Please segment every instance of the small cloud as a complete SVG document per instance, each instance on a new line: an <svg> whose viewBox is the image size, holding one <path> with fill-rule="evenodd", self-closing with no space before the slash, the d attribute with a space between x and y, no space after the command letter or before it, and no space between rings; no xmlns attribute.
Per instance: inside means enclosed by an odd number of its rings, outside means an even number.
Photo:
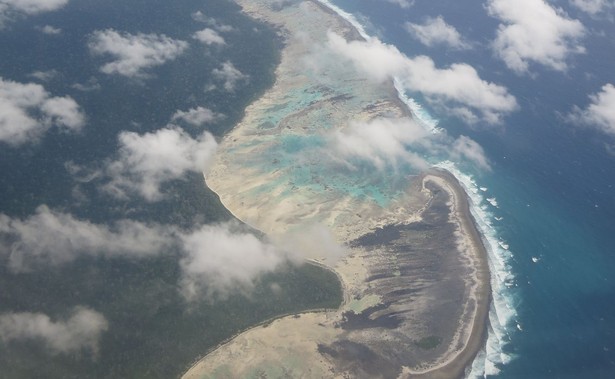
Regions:
<svg viewBox="0 0 615 379"><path fill-rule="evenodd" d="M455 28L445 22L441 15L435 18L427 18L423 24L418 24L407 22L405 25L406 30L423 44L430 47L437 45L445 45L457 50L469 49L471 45L466 42Z"/></svg>
<svg viewBox="0 0 615 379"><path fill-rule="evenodd" d="M476 165L479 168L485 170L492 170L483 149L478 143L466 136L461 135L452 145L451 156L456 161L464 158Z"/></svg>
<svg viewBox="0 0 615 379"><path fill-rule="evenodd" d="M62 33L62 29L54 27L50 25L46 25L38 29L43 33L49 35L58 35Z"/></svg>
<svg viewBox="0 0 615 379"><path fill-rule="evenodd" d="M28 14L37 14L57 10L65 6L70 0L3 0L1 5L3 5L9 9L15 11L22 12Z"/></svg>
<svg viewBox="0 0 615 379"><path fill-rule="evenodd" d="M67 319L53 321L47 314L26 312L18 313L8 313L0 314L0 339L5 343L27 340L42 341L52 354L73 354L88 350L95 359L99 351L99 344L102 333L108 330L108 322L102 314L85 307L76 307Z"/></svg>
<svg viewBox="0 0 615 379"><path fill-rule="evenodd" d="M186 255L181 261L182 274L181 287L182 294L189 300L194 300L200 298L226 297L230 292L238 290L248 291L253 288L255 282L261 275L272 271L287 261L287 255L272 245L262 241L250 233L232 230L237 225L227 224L221 225L206 225L190 233L183 234L180 239Z"/></svg>
<svg viewBox="0 0 615 379"><path fill-rule="evenodd" d="M41 110L51 118L53 124L59 125L63 125L73 130L80 128L84 123L84 117L79 108L78 104L70 97L51 97L42 104Z"/></svg>
<svg viewBox="0 0 615 379"><path fill-rule="evenodd" d="M416 0L384 0L390 3L395 4L399 6L404 9L408 9L414 5L415 1Z"/></svg>
<svg viewBox="0 0 615 379"><path fill-rule="evenodd" d="M202 11L196 11L191 14L192 19L199 22L207 22L208 19L207 15L206 17Z"/></svg>
<svg viewBox="0 0 615 379"><path fill-rule="evenodd" d="M37 142L46 131L54 126L63 130L74 132L80 130L85 123L85 117L78 104L70 97L53 97L41 85L32 83L24 84L0 78L0 141L16 146L29 142Z"/></svg>
<svg viewBox="0 0 615 379"><path fill-rule="evenodd" d="M27 75L30 77L45 82L49 81L53 79L59 75L58 71L54 69L50 70L44 71L35 71Z"/></svg>
<svg viewBox="0 0 615 379"><path fill-rule="evenodd" d="M92 77L85 83L75 83L71 85L71 88L75 89L82 92L87 92L99 90L102 88L98 81L96 77Z"/></svg>
<svg viewBox="0 0 615 379"><path fill-rule="evenodd" d="M568 118L569 121L577 124L592 126L611 136L615 136L615 85L608 83L601 88L601 91L595 94L589 95L590 103L586 108L582 109L575 106Z"/></svg>
<svg viewBox="0 0 615 379"><path fill-rule="evenodd" d="M27 272L36 269L63 265L71 262L83 255L114 257L120 256L139 257L159 254L172 243L172 229L129 220L121 220L110 226L92 223L86 220L80 220L68 214L51 210L44 205L38 207L36 213L25 219L15 219L0 213L0 254L8 256L8 267L14 272Z"/></svg>
<svg viewBox="0 0 615 379"><path fill-rule="evenodd" d="M356 170L360 163L367 163L380 171L392 170L396 171L403 166L410 166L418 170L425 170L432 164L423 157L429 156L469 163L482 170L491 170L489 162L482 147L477 143L468 137L462 136L454 140L444 132L434 134L423 127L410 118L378 118L365 122L350 121L347 127L330 132L327 152L334 162L352 170Z"/></svg>
<svg viewBox="0 0 615 379"><path fill-rule="evenodd" d="M242 73L229 61L225 61L219 69L214 69L212 73L216 79L224 82L223 86L226 91L230 92L234 92L234 91L238 82L246 82L249 78L249 76Z"/></svg>
<svg viewBox="0 0 615 379"><path fill-rule="evenodd" d="M206 45L215 45L213 44L221 45L225 45L226 43L223 37L214 30L209 28L207 28L197 32L192 37L197 40Z"/></svg>
<svg viewBox="0 0 615 379"><path fill-rule="evenodd" d="M216 30L220 32L230 32L236 30L232 26L225 24L221 23L214 18L206 16L203 12L197 11L191 14L192 19L198 22L204 23Z"/></svg>
<svg viewBox="0 0 615 379"><path fill-rule="evenodd" d="M383 118L373 120L369 122L361 122L351 121L347 127L333 132L332 137L329 143L330 151L335 154L334 159L342 162L348 167L352 168L356 159L369 162L379 170L383 170L388 167L396 168L403 163L409 164L420 169L428 168L427 162L417 154L411 151L410 147L421 142L429 134L426 130L410 119L387 119Z"/></svg>
<svg viewBox="0 0 615 379"><path fill-rule="evenodd" d="M580 10L593 16L596 16L602 13L606 12L615 8L615 3L612 2L612 0L569 0L572 5Z"/></svg>
<svg viewBox="0 0 615 379"><path fill-rule="evenodd" d="M172 122L182 121L193 126L198 127L202 126L209 123L216 121L223 117L223 115L216 113L209 109L205 108L199 106L199 107L189 109L188 111L183 111L179 110L175 112L171 119Z"/></svg>
<svg viewBox="0 0 615 379"><path fill-rule="evenodd" d="M120 75L135 78L145 78L147 70L173 60L185 52L188 47L188 42L173 39L164 35L150 34L138 34L120 33L112 29L101 31L96 31L90 36L88 46L92 54L96 55L111 56L114 60L103 65L100 69L103 73Z"/></svg>
<svg viewBox="0 0 615 379"><path fill-rule="evenodd" d="M502 21L498 28L496 39L492 42L492 47L497 55L506 65L510 69L519 74L528 73L530 63L536 63L557 71L565 71L568 67L567 60L571 55L585 53L585 47L578 42L585 34L585 28L580 21L569 18L562 9L553 7L547 2L543 0L518 0L513 2L506 0L489 0L486 7L490 15Z"/></svg>
<svg viewBox="0 0 615 379"><path fill-rule="evenodd" d="M323 225L315 224L303 225L280 236L275 236L274 244L284 251L290 252L288 258L292 261L301 262L307 259L314 260L324 263L331 267L346 255L347 251L335 238L331 230Z"/></svg>
<svg viewBox="0 0 615 379"><path fill-rule="evenodd" d="M0 3L0 29L2 29L8 21L12 20L13 16L34 15L57 10L65 6L69 0L2 0Z"/></svg>
<svg viewBox="0 0 615 379"><path fill-rule="evenodd" d="M131 193L137 193L148 201L157 201L163 198L160 188L162 184L171 180L179 179L189 172L201 172L205 171L217 147L214 137L210 133L205 132L195 139L180 128L175 126L170 126L158 131L141 135L133 132L122 132L119 136L120 147L117 158L107 162L102 175L110 180L102 186L104 191L118 198L125 198Z"/></svg>

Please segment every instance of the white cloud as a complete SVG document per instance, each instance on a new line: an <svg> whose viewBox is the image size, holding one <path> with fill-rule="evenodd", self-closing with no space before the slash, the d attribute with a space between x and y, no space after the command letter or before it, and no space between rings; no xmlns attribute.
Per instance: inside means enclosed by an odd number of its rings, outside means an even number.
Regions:
<svg viewBox="0 0 615 379"><path fill-rule="evenodd" d="M204 44L209 45L217 44L222 45L226 44L225 40L219 33L214 30L209 28L206 28L202 30L195 33L193 37Z"/></svg>
<svg viewBox="0 0 615 379"><path fill-rule="evenodd" d="M69 0L2 0L0 4L6 7L11 10L22 12L28 14L34 14L58 10L63 7L67 4Z"/></svg>
<svg viewBox="0 0 615 379"><path fill-rule="evenodd" d="M280 236L275 236L275 246L279 247L283 251L288 253L288 260L300 262L305 259L310 259L322 262L332 267L347 253L346 249L336 240L331 230L323 225L317 224L311 224L307 225L301 225L290 231Z"/></svg>
<svg viewBox="0 0 615 379"><path fill-rule="evenodd" d="M452 145L451 157L458 162L461 158L465 158L476 165L478 167L485 170L490 170L491 168L483 149L478 143L466 136L461 135Z"/></svg>
<svg viewBox="0 0 615 379"><path fill-rule="evenodd" d="M191 17L196 21L204 23L211 27L220 32L230 32L236 30L232 26L225 24L220 23L219 21L214 18L206 16L202 11L197 11L193 13L192 12Z"/></svg>
<svg viewBox="0 0 615 379"><path fill-rule="evenodd" d="M398 78L402 85L408 90L420 92L429 100L436 103L452 113L454 109L463 106L477 117L476 112L479 112L482 120L489 123L498 123L501 117L517 109L518 105L514 96L510 95L505 87L482 80L474 68L467 64L457 63L443 69L437 68L431 58L424 56L410 58L401 53L396 47L382 43L374 37L368 41L355 41L349 42L335 33L329 33L328 47L333 51L351 61L357 69L363 72L374 80L382 82L389 81L394 77Z"/></svg>
<svg viewBox="0 0 615 379"><path fill-rule="evenodd" d="M51 97L44 102L41 106L42 112L50 117L53 123L57 125L62 125L72 129L80 129L84 122L84 117L79 108L78 104L70 97Z"/></svg>
<svg viewBox="0 0 615 379"><path fill-rule="evenodd" d="M340 163L350 169L355 169L357 161L367 162L380 171L391 169L396 170L403 165L410 165L416 169L423 170L429 168L430 164L423 156L438 156L444 159L449 159L459 162L463 161L472 164L480 169L489 170L490 166L484 151L480 145L468 137L461 136L455 141L444 132L433 134L409 118L390 119L386 118L378 118L365 122L352 121L344 128L335 130L330 134L327 150L334 162Z"/></svg>
<svg viewBox="0 0 615 379"><path fill-rule="evenodd" d="M34 78L44 82L49 81L53 79L59 75L58 71L54 69L50 70L44 71L35 71L29 74L28 73L28 77Z"/></svg>
<svg viewBox="0 0 615 379"><path fill-rule="evenodd" d="M190 300L220 296L224 297L235 291L249 291L261 275L273 271L285 263L303 262L306 257L314 257L316 245L318 258L337 259L345 252L335 242L330 234L322 228L308 228L302 238L286 239L287 245L293 250L280 249L271 244L260 240L237 223L201 226L192 231L180 231L171 226L148 224L130 220L121 220L109 225L95 224L86 220L80 220L71 215L40 206L33 215L23 220L0 214L0 256L7 260L9 268L16 273L47 269L68 264L83 256L137 259L159 255L179 248L180 257L181 279L178 285L183 295ZM31 327L15 328L18 322L9 317L3 320L0 316L0 338L8 340L38 336L49 339L48 343L59 351L68 351L81 346L72 339L76 336L90 337L80 317L71 318L67 323L75 333L57 341L51 341L54 333L47 333ZM40 323L49 324L44 318L31 316ZM11 335L10 329L16 329ZM28 335L25 330L32 330Z"/></svg>
<svg viewBox="0 0 615 379"><path fill-rule="evenodd" d="M181 283L182 292L186 298L190 300L200 297L225 296L231 291L239 289L250 290L258 277L265 273L272 271L287 260L286 254L277 249L272 245L261 241L252 234L231 231L231 224L223 225L206 225L195 231L181 236L182 245L187 255L181 260L183 276Z"/></svg>
<svg viewBox="0 0 615 379"><path fill-rule="evenodd" d="M230 92L234 91L238 82L247 81L249 77L238 70L230 61L225 61L219 69L215 69L211 72L217 79L224 82L223 86L226 91Z"/></svg>
<svg viewBox="0 0 615 379"><path fill-rule="evenodd" d="M14 145L18 145L28 142L36 142L50 128L54 126L64 130L77 131L81 129L85 122L85 117L77 103L70 97L52 97L41 85L32 83L24 84L0 78L0 141Z"/></svg>
<svg viewBox="0 0 615 379"><path fill-rule="evenodd" d="M590 103L584 110L576 106L573 111L569 116L569 120L576 123L593 126L606 133L615 136L615 86L609 83L603 86L600 92L589 96Z"/></svg>
<svg viewBox="0 0 615 379"><path fill-rule="evenodd" d="M161 184L170 180L179 179L188 172L203 172L206 168L216 149L217 144L213 136L206 131L198 139L194 139L179 127L170 126L155 132L141 135L133 132L122 132L119 136L120 148L116 159L107 163L104 174L112 179L103 186L104 190L117 197L126 197L128 192L136 192L149 201L159 201L163 196L160 190Z"/></svg>
<svg viewBox="0 0 615 379"><path fill-rule="evenodd" d="M95 77L91 77L86 83L75 83L71 85L71 88L84 92L99 90L102 88L98 81Z"/></svg>
<svg viewBox="0 0 615 379"><path fill-rule="evenodd" d="M147 76L145 71L175 59L183 53L188 47L188 42L173 39L164 35L150 34L140 34L119 33L111 28L103 31L96 31L90 36L88 47L93 55L110 55L114 60L101 66L101 72L108 74L117 74L129 77L143 78Z"/></svg>
<svg viewBox="0 0 615 379"><path fill-rule="evenodd" d="M44 267L61 265L76 260L80 255L125 256L148 256L158 254L169 245L170 229L128 220L119 221L110 226L96 224L75 218L71 215L51 210L45 206L40 206L33 215L24 220L16 219L0 214L0 253L8 256L8 266L15 272L22 272Z"/></svg>
<svg viewBox="0 0 615 379"><path fill-rule="evenodd" d="M189 109L188 111L182 111L180 110L176 111L172 117L171 121L175 122L178 121L183 121L193 126L199 127L212 122L218 120L224 116L219 114L207 108L199 106L199 107Z"/></svg>
<svg viewBox="0 0 615 379"><path fill-rule="evenodd" d="M512 70L520 74L528 72L530 63L536 63L558 71L565 71L568 66L566 62L570 55L582 53L586 50L578 41L585 35L585 29L581 22L568 18L562 9L550 6L545 0L488 0L487 9L490 15L502 21L498 28L496 39L493 42L493 48L498 56Z"/></svg>
<svg viewBox="0 0 615 379"><path fill-rule="evenodd" d="M86 349L95 356L98 354L101 334L108 329L108 322L102 314L84 307L76 307L68 319L53 321L47 314L26 312L20 313L10 313L0 314L0 340L6 343L24 340L37 340L43 342L52 354L64 353L62 354L79 353Z"/></svg>
<svg viewBox="0 0 615 379"><path fill-rule="evenodd" d="M455 49L466 49L470 48L469 43L465 42L459 32L452 26L446 23L441 15L435 18L427 18L423 24L419 24L407 22L405 25L406 30L409 32L423 44L430 47L439 44L446 45Z"/></svg>
<svg viewBox="0 0 615 379"><path fill-rule="evenodd" d="M615 7L615 3L611 0L570 0L570 3L577 8L591 15L598 15L598 14L606 11Z"/></svg>
<svg viewBox="0 0 615 379"><path fill-rule="evenodd" d="M50 35L57 35L61 34L62 30L62 29L54 27L50 25L45 25L44 27L40 28L40 31L45 34Z"/></svg>
<svg viewBox="0 0 615 379"><path fill-rule="evenodd" d="M334 131L329 145L333 152L349 167L353 167L352 159L359 159L367 161L380 170L390 167L396 168L402 163L408 163L419 169L425 169L429 165L419 156L409 150L410 146L419 143L428 136L428 132L416 123L409 119L383 119L374 119L369 122L359 122L351 121L347 127Z"/></svg>
<svg viewBox="0 0 615 379"><path fill-rule="evenodd" d="M0 30L4 27L6 23L16 17L27 15L33 15L57 10L65 6L69 0L0 0Z"/></svg>
<svg viewBox="0 0 615 379"><path fill-rule="evenodd" d="M393 4L397 4L399 6L404 9L407 9L414 5L415 1L416 0L384 0L386 1Z"/></svg>
<svg viewBox="0 0 615 379"><path fill-rule="evenodd" d="M188 299L194 300L200 297L223 296L238 290L249 290L262 274L273 271L282 263L303 261L301 252L295 251L293 256L269 243L263 242L236 223L202 226L192 231L179 231L174 227L127 220L118 221L109 226L77 219L72 215L52 210L45 206L40 206L33 215L25 219L16 219L0 214L0 256L6 257L10 269L17 273L52 268L70 263L83 256L96 256L108 258L123 258L136 259L155 256L179 249L182 277L179 284L182 292ZM332 257L335 252L329 251Z"/></svg>

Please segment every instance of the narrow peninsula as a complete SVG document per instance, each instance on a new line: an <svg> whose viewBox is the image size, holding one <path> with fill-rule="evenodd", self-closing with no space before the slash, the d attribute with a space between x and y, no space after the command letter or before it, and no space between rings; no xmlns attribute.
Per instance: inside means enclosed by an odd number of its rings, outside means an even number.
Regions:
<svg viewBox="0 0 615 379"><path fill-rule="evenodd" d="M384 173L359 167L344 167L326 150L331 136L354 122L413 117L400 99L392 83L373 83L338 62L325 45L331 31L349 41L362 38L349 23L316 1L238 0L246 13L276 27L285 42L273 87L246 109L245 117L221 142L215 161L206 175L207 185L219 195L224 205L240 219L276 240L318 226L327 228L347 253L338 258L315 240L312 260L328 267L338 274L344 288L344 301L340 309L286 316L267 324L249 329L208 354L184 374L183 379L222 378L460 378L485 341L490 300L490 279L486 251L469 209L467 194L454 176L442 169L423 169L411 175L401 175L397 172Z"/></svg>

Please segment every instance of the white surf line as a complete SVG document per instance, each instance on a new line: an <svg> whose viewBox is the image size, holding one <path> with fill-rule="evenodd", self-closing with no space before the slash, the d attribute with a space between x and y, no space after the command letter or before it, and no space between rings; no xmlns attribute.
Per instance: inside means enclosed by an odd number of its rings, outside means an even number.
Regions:
<svg viewBox="0 0 615 379"><path fill-rule="evenodd" d="M350 13L345 11L336 5L332 3L328 0L314 0L316 1L334 12L339 16L351 24L361 36L367 41L373 38L366 31L363 25L357 20L355 16Z"/></svg>
<svg viewBox="0 0 615 379"><path fill-rule="evenodd" d="M517 313L513 306L509 295L504 292L514 285L514 278L508 263L512 254L509 250L505 250L500 246L498 237L486 210L480 208L480 204L486 201L479 193L479 189L472 177L459 171L453 162L447 161L434 165L438 167L445 168L455 176L466 190L466 192L470 198L470 211L477 221L477 225L481 234L485 240L485 246L488 252L490 269L493 312L488 313L491 326L487 339L484 370L492 372L497 371L496 364L504 364L510 361L511 357L504 353L502 349L505 344L504 337L508 336L508 325L517 317ZM400 98L426 129L433 133L438 133L443 130L437 126L437 120L430 116L422 119L423 109L419 103L406 95L400 80L395 77L394 84ZM364 39L368 41L372 38L354 16L327 0L315 0L333 11L351 24Z"/></svg>
<svg viewBox="0 0 615 379"><path fill-rule="evenodd" d="M512 254L508 249L504 249L491 220L492 216L488 209L480 204L486 201L474 179L470 176L459 171L454 163L449 161L445 161L435 165L449 171L456 177L465 189L470 199L470 210L483 237L489 258L492 294L492 306L489 314L490 328L488 335L485 354L485 362L484 367L485 373L497 373L497 366L510 362L513 357L502 351L510 339L510 332L518 329L517 311L514 307L513 295L512 291L515 286L515 279L509 264ZM474 366L473 370L475 374L478 368Z"/></svg>

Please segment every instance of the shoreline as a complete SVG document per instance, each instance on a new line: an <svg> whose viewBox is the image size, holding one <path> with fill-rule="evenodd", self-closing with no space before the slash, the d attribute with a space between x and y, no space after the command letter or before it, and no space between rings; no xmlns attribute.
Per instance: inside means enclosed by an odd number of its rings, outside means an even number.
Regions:
<svg viewBox="0 0 615 379"><path fill-rule="evenodd" d="M466 370L471 364L486 342L489 319L489 310L492 299L490 278L489 259L487 250L478 226L470 210L470 198L459 181L450 171L440 168L433 168L427 173L427 177L435 176L445 180L452 190L457 204L453 205L460 219L466 235L470 240L476 252L477 263L478 290L477 309L474 315L470 334L463 350L446 363L442 367L458 373L456 377L463 378Z"/></svg>
<svg viewBox="0 0 615 379"><path fill-rule="evenodd" d="M454 203L450 205L450 209L463 227L462 236L469 238L476 253L476 257L480 263L478 267L478 294L483 300L477 302L477 309L473 316L469 334L462 350L451 355L444 362L440 362L421 370L417 370L410 368L404 368L401 378L404 374L419 378L445 379L452 378L463 378L466 370L470 367L477 354L484 346L487 336L489 306L491 301L490 280L487 251L473 216L469 208L470 199L462 185L452 173L442 168L432 168L419 176L421 185L426 181L441 179L444 183L436 182L437 186L454 195ZM315 265L332 272L339 278L343 293L343 299L339 309L315 309L275 316L237 333L220 343L194 362L181 378L186 379L202 378L204 373L209 370L202 367L207 359L215 353L223 350L241 337L249 337L250 333L269 327L277 321L304 315L319 316L325 314L341 313L347 309L351 300L347 282L340 270L314 259L306 259L305 263Z"/></svg>
<svg viewBox="0 0 615 379"><path fill-rule="evenodd" d="M418 187L425 189L425 182L430 181L448 193L451 198L449 213L457 222L465 247L456 249L461 255L465 254L472 264L458 263L453 275L461 278L465 269L474 272L473 282L451 287L457 291L463 291L465 300L460 309L459 327L437 354L414 349L414 364L401 363L401 374L427 378L442 378L461 377L485 343L491 293L487 251L469 207L470 198L452 173L434 168L414 179L406 193L385 209L367 201L329 195L325 198L310 191L295 190L288 199L279 198L288 184L278 184L263 197L253 194L284 177L285 171L263 171L257 167L245 167L246 160L238 159L237 155L262 156L258 139L270 134L259 129L261 114L266 114L269 108L284 99L288 89L306 84L305 80L296 74L293 60L310 50L296 42L290 29L286 31L283 16L257 13L260 5L246 1L238 1L252 8L246 13L278 28L285 39L274 86L246 109L244 118L221 142L215 166L207 181L211 190L217 193L225 207L239 220L271 237L302 226L307 222L319 222L330 226L339 242L345 244L374 232L378 228L408 226L421 222L423 212L429 208L434 194L416 193ZM376 346L370 331L342 329L349 311L359 316L390 305L384 298L387 292L375 293L369 278L380 256L387 257L385 249L371 251L361 248L350 248L349 255L333 266L312 258L312 263L330 270L338 276L343 289L343 303L337 311L321 313L309 311L296 315L281 315L239 333L211 350L184 374L183 378L202 378L218 369L230 370L229 363L233 360L244 367L232 368L247 375L254 366L270 371L274 362L289 361L290 369L307 370L332 377L337 365L335 357L323 355L322 351L330 351L348 338L366 346ZM398 97L393 85L389 83L365 94L367 104L376 100L382 105L370 117L396 112L402 115L411 113ZM410 342L421 326L412 326L417 314L402 322L406 340L395 340L397 344ZM348 22L328 8L329 19L320 22L324 25L338 25L342 34L349 26ZM292 362L295 355L315 364L307 368ZM433 305L428 302L429 296L423 296L417 304L427 312ZM361 106L348 112L362 118ZM451 320L441 320L439 325L451 329ZM324 11L321 1L306 2ZM229 172L241 172L240 178L224 175ZM331 117L347 120L347 116L331 113ZM306 120L302 118L291 124L300 126ZM430 356L428 362L422 363L420 356ZM265 146L271 146L271 139L264 138ZM294 333L284 333L283 328L290 328ZM294 207L295 201L306 209ZM320 107L331 106L326 100ZM378 311L368 317L377 317Z"/></svg>

